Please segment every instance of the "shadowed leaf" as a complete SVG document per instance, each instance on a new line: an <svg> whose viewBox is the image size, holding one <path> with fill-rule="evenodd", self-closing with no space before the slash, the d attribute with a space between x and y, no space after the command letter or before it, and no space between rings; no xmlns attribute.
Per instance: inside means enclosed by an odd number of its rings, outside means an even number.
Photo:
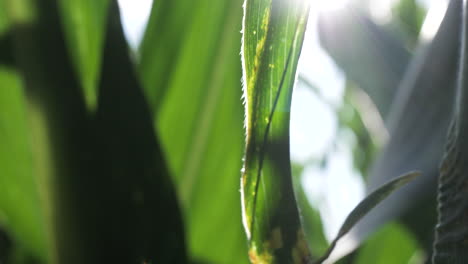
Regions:
<svg viewBox="0 0 468 264"><path fill-rule="evenodd" d="M164 160L155 135L150 112L133 69L121 27L119 12L116 1L112 1L107 27L103 59L103 67L99 85L100 98L95 114L89 112L83 97L80 83L73 70L73 65L67 51L63 33L60 27L56 0L22 0L22 5L30 11L20 16L12 12L15 24L15 56L25 80L25 88L28 105L27 111L33 144L35 172L41 185L47 230L51 240L49 248L52 263L136 263L160 261L167 263L186 263L183 229L177 203ZM16 0L11 0L11 5L17 4Z"/></svg>

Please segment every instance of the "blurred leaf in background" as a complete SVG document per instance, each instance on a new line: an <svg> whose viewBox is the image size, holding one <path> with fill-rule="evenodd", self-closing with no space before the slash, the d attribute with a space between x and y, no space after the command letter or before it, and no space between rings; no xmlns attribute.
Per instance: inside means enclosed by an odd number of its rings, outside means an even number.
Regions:
<svg viewBox="0 0 468 264"><path fill-rule="evenodd" d="M106 19L109 0L78 0L74 1L60 0L59 2L60 14L64 32L69 50L79 79L81 83L81 87L87 107L89 111L94 111L97 106L98 85L101 67L102 51L104 40L106 24Z"/></svg>
<svg viewBox="0 0 468 264"><path fill-rule="evenodd" d="M153 107L154 123L157 128L161 142L181 200L188 236L189 251L194 259L216 263L247 263L245 238L241 225L241 212L239 192L239 179L244 143L243 121L244 117L241 101L240 35L242 16L242 0L202 1L179 1L155 1L145 36L139 50L140 58L139 69L148 100Z"/></svg>
<svg viewBox="0 0 468 264"><path fill-rule="evenodd" d="M5 226L14 239L13 246L25 247L33 255L42 259L46 258L45 232L37 183L33 173L33 162L27 125L24 97L20 78L14 70L0 65L0 146L0 200L0 226Z"/></svg>
<svg viewBox="0 0 468 264"><path fill-rule="evenodd" d="M31 140L28 130L27 114L25 109L26 105L21 77L13 66L13 44L11 24L7 14L7 3L2 0L0 4L0 147L0 227L2 227L2 247L0 255L0 261L7 254L11 257L23 255L28 258L47 259L47 253L45 241L46 235L44 223L41 200L38 189L38 182L34 176L33 159L31 151ZM10 251L6 251L7 241L9 245Z"/></svg>
<svg viewBox="0 0 468 264"><path fill-rule="evenodd" d="M369 237L369 238L362 246L357 255L354 263L359 264L370 264L368 263L379 264L397 263L400 264L413 264L422 263L421 249L419 247L417 242L409 231L403 226L394 222L389 222Z"/></svg>

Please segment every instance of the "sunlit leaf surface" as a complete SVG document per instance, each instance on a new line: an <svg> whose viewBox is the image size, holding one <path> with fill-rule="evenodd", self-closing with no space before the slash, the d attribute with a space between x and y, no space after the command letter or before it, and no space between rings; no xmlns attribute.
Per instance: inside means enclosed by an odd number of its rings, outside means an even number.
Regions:
<svg viewBox="0 0 468 264"><path fill-rule="evenodd" d="M243 206L243 221L249 245L249 256L252 263L308 263L311 257L300 222L293 191L289 150L289 120L292 89L295 79L297 63L303 40L308 14L308 6L306 1L256 0L247 0L244 5L243 40L242 54L244 75L244 97L246 110L246 151L241 185Z"/></svg>
<svg viewBox="0 0 468 264"><path fill-rule="evenodd" d="M239 175L244 142L242 129L243 115L241 100L241 90L240 35L242 16L242 1L238 0L209 1L211 0L191 1L176 0L178 1L155 1L145 37L140 48L141 61L139 68L147 98L153 107L154 119L172 175L177 185L178 193L183 209L188 238L189 252L193 259L215 263L246 263L247 259L245 238L241 224L241 209L239 195Z"/></svg>

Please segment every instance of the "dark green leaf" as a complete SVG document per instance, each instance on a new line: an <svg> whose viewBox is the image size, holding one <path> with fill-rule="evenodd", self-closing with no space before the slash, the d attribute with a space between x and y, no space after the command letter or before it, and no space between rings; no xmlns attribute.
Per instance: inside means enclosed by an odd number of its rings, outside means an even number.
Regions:
<svg viewBox="0 0 468 264"><path fill-rule="evenodd" d="M25 86L34 154L35 172L42 185L41 192L44 197L46 221L50 240L51 263L136 263L161 261L165 263L186 263L186 258L181 220L177 204L163 157L154 133L152 118L132 66L120 23L120 18L116 1L112 1L103 56L103 67L99 85L100 96L96 113L90 115L83 97L80 83L74 74L72 62L69 58L59 21L57 1L48 0L22 0L21 5L29 12L11 13L15 23L15 34L16 58L25 80ZM15 0L11 0L12 6L19 3Z"/></svg>

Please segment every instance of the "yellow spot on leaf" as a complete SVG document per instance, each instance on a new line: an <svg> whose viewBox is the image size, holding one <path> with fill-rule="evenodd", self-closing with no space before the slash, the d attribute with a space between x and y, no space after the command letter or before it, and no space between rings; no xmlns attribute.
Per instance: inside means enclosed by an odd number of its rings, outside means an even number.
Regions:
<svg viewBox="0 0 468 264"><path fill-rule="evenodd" d="M255 245L252 245L251 249L249 251L249 258L251 263L254 264L271 264L273 259L272 255L267 252L261 253L263 254L258 254L257 249Z"/></svg>
<svg viewBox="0 0 468 264"><path fill-rule="evenodd" d="M278 249L283 247L283 243L282 238L281 228L277 227L278 228L274 228L271 234L270 245L271 248L274 249Z"/></svg>
<svg viewBox="0 0 468 264"><path fill-rule="evenodd" d="M293 249L292 248L293 263L296 264L305 264L310 263L311 257L310 253L304 234L303 230L300 228L297 232L297 238L296 243Z"/></svg>

